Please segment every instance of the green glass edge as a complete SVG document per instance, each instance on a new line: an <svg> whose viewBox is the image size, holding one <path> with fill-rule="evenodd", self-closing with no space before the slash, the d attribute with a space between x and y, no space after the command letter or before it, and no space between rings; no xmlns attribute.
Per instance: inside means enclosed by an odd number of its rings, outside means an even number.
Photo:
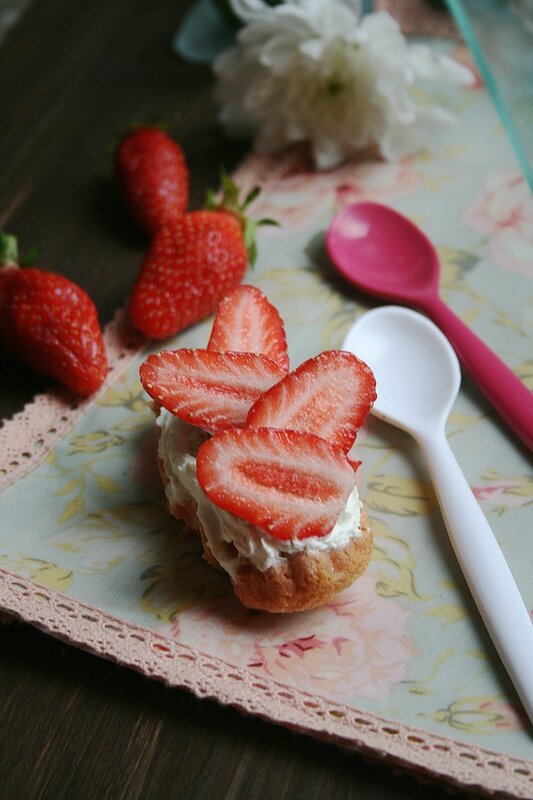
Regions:
<svg viewBox="0 0 533 800"><path fill-rule="evenodd" d="M482 78L487 88L499 115L504 125L518 161L531 190L533 191L533 169L523 144L522 139L487 61L482 48L474 31L464 4L461 0L446 0L449 10L473 55L479 69Z"/></svg>

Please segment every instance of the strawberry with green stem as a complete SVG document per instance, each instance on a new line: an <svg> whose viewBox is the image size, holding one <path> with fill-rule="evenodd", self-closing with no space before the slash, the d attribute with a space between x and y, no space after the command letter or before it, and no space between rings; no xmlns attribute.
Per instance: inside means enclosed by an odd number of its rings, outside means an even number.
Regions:
<svg viewBox="0 0 533 800"><path fill-rule="evenodd" d="M56 379L78 394L88 396L100 387L108 371L107 359L97 312L93 302L83 289L62 275L32 267L20 268L17 241L12 235L0 234L0 343L16 357L33 369Z"/></svg>
<svg viewBox="0 0 533 800"><path fill-rule="evenodd" d="M131 319L135 327L147 336L154 339L166 339L211 314L226 294L241 282L249 262L253 264L256 256L255 232L259 225L277 224L271 220L252 221L246 214L247 209L260 190L255 187L241 203L238 188L228 176L222 173L223 194L220 200L212 192L208 195L207 208L186 213L174 223L160 229L155 235L143 261L131 298L129 308Z"/></svg>

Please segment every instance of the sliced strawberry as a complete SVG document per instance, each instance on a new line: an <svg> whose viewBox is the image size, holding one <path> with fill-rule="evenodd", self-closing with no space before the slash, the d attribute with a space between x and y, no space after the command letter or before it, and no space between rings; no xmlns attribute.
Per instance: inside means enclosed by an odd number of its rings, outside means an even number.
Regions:
<svg viewBox="0 0 533 800"><path fill-rule="evenodd" d="M141 381L146 391L172 413L181 419L211 431L217 431L233 426L243 425L250 407L260 395L283 377L284 372L278 364L264 355L248 353L226 353L197 349L181 349L174 351L165 351L149 356L140 368Z"/></svg>
<svg viewBox="0 0 533 800"><path fill-rule="evenodd" d="M332 350L324 352L302 364L258 399L251 408L246 421L247 426L258 428L268 427L306 431L316 434L340 447L344 452L348 452L376 397L376 385L373 373L365 363L349 352Z"/></svg>
<svg viewBox="0 0 533 800"><path fill-rule="evenodd" d="M279 363L285 372L289 372L289 359L284 324L278 312L258 288L248 285L240 285L226 296L219 305L214 322L208 346L209 350L249 352L260 353L268 356Z"/></svg>
<svg viewBox="0 0 533 800"><path fill-rule="evenodd" d="M210 500L221 508L242 518L280 540L303 539L312 536L323 537L331 531L355 485L355 473L341 450L316 435L287 430L245 428L228 430L217 434L200 446L197 456L197 473L199 482Z"/></svg>

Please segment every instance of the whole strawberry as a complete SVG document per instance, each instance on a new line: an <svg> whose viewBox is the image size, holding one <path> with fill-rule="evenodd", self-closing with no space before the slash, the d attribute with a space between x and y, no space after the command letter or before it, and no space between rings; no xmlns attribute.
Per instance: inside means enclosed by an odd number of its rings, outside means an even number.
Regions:
<svg viewBox="0 0 533 800"><path fill-rule="evenodd" d="M15 237L0 234L0 343L11 353L32 368L56 379L77 393L87 397L100 387L107 373L107 360L96 308L86 292L62 275L34 268L19 268L16 241Z"/></svg>
<svg viewBox="0 0 533 800"><path fill-rule="evenodd" d="M189 175L183 152L178 144L163 131L157 128L148 126L135 129L124 137L118 146L115 162L115 172L123 198L130 212L145 232L152 236L163 226L176 222L187 209L188 201Z"/></svg>
<svg viewBox="0 0 533 800"><path fill-rule="evenodd" d="M258 192L254 189L241 204L239 200L237 187L224 174L223 178L224 192L220 205L211 197L211 209L188 212L172 225L161 229L155 236L144 259L130 302L130 313L133 324L149 338L165 339L207 316L215 310L223 297L240 282L247 268L248 262L254 258L254 230L257 224L271 222L265 219L256 224L244 216L245 209Z"/></svg>

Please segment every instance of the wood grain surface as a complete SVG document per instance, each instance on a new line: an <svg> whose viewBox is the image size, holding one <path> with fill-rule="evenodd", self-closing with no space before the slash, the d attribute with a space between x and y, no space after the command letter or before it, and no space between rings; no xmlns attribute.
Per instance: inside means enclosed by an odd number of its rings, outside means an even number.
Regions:
<svg viewBox="0 0 533 800"><path fill-rule="evenodd" d="M88 291L97 305L104 325L129 294L147 243L124 213L111 178L111 161L105 151L117 135L132 123L155 117L166 119L185 150L192 174L192 206L200 206L207 186L216 184L220 164L230 170L246 151L246 143L231 144L221 136L210 97L212 82L210 69L181 62L171 51L170 42L189 3L172 0L34 0L3 40L0 49L0 227L17 235L23 251L40 244L40 265L71 277ZM412 800L448 798L445 788L422 784L408 774L394 774L385 762L366 763L360 757L180 691L171 690L144 677L66 645L20 623L0 625L0 800L143 798L221 798L291 798ZM49 383L2 353L0 357L0 415L5 418L18 410Z"/></svg>

